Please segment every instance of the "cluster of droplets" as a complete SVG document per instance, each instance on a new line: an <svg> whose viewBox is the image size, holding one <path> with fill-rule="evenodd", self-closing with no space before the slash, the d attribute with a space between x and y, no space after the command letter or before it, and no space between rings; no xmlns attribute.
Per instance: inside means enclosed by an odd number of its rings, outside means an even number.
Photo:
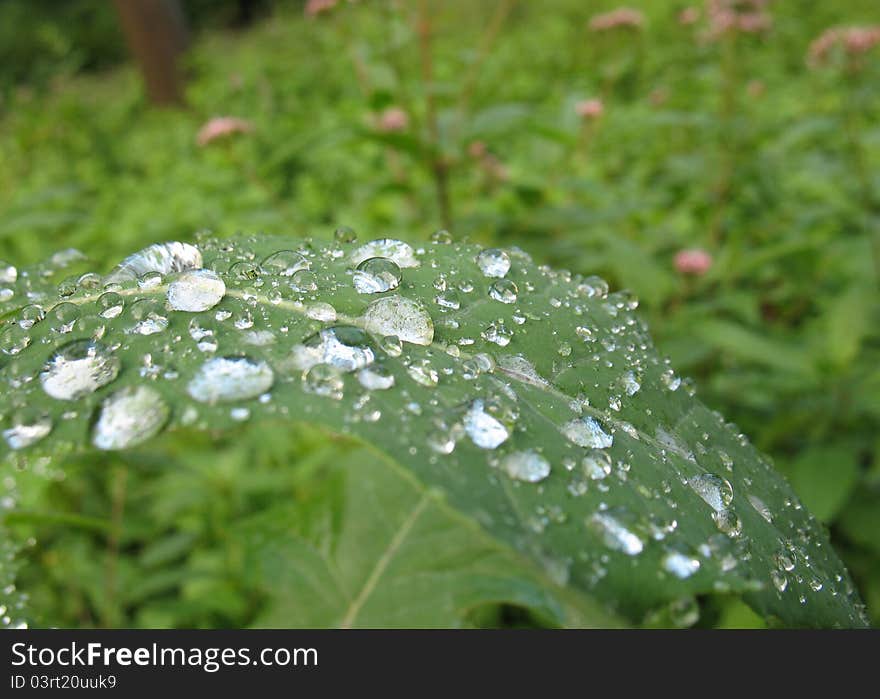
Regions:
<svg viewBox="0 0 880 699"><path fill-rule="evenodd" d="M0 303L24 297L28 300L0 330L7 382L15 397L8 408L2 437L12 450L23 450L43 442L60 421L88 418L90 443L102 450L124 449L147 441L172 424L210 426L224 414L234 421L247 420L258 408L270 415L307 416L334 404L340 430L376 430L368 434L440 474L483 461L476 478L512 481L511 498L525 498L518 514L535 535L551 536L558 527L581 526L580 564L589 569L588 585L599 586L616 556L634 562L659 549L657 574L677 580L695 579L704 570L736 576L749 541L745 533L752 513L769 525L775 517L765 501L744 488L734 508L732 458L717 456L722 476L698 468L708 458L700 438L661 424L641 396L659 392L684 400L688 384L653 352L646 330L634 314L638 301L626 292L611 293L605 280L533 266L523 251L461 247L443 230L425 248L386 238L358 244L352 230L341 228L330 245L304 244L258 256L256 239L155 245L127 258L105 278L89 273L67 277L57 288L57 300L36 292L13 266L0 263ZM809 557L790 553L776 556L770 582L780 594L796 585L817 591L831 587L817 566L797 578L792 562ZM680 532L678 511L692 510L691 500L704 507L717 532L697 543ZM51 347L37 375L29 376L18 359ZM566 509L579 499L586 516L568 518ZM292 388L329 404L289 395ZM51 264L62 267L79 259L70 255ZM51 401L34 400L34 385ZM737 510L750 503L749 518Z"/></svg>

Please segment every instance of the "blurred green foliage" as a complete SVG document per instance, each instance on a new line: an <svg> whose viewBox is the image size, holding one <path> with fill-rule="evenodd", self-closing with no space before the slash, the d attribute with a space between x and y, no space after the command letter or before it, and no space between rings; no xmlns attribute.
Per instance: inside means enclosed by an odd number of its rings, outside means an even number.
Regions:
<svg viewBox="0 0 880 699"><path fill-rule="evenodd" d="M325 238L336 225L349 224L368 237L424 238L441 225L434 176L438 162L448 171L454 235L524 248L539 259L583 273L598 273L638 294L660 349L697 382L701 398L738 424L789 478L805 502L830 528L833 541L855 575L875 624L880 623L880 351L876 247L880 226L880 46L866 54L858 70L806 67L809 43L831 25L880 23L880 9L873 0L842 0L834 3L772 2L773 28L765 34L700 41L705 22L680 24L680 1L631 2L647 15L644 29L596 35L586 28L590 15L613 6L607 2L514 3L494 42L487 41L498 2L432 2L433 79L425 81L412 2L359 2L307 19L297 3L244 33L206 32L189 55L189 109L175 112L149 109L132 67L85 77L66 69L45 95L26 86L7 89L0 110L0 257L22 265L74 245L107 269L124 254L153 241L191 238L197 229L291 232ZM216 446L170 441L167 448L207 467L182 473L127 469L125 539L103 530L114 511L114 458L101 469L85 465L54 486L45 511L81 513L81 526L43 516L27 524L40 534L22 576L49 624L236 625L255 621L259 605L222 523L260 511L270 493L288 492L303 467L329 448L319 436L306 434L294 447L273 438ZM51 41L72 44L70 23L43 25L37 12L17 15L16 63L27 62L28 36L59 35ZM198 147L195 134L214 115L233 115L252 121L254 131ZM748 625L756 621L736 603L707 601L701 624ZM715 263L703 277L677 274L673 255L689 246L707 249ZM392 105L406 110L410 124L392 134L377 129L377 114ZM604 115L585 124L574 109L579 99L603 99ZM161 493L157 512L138 511L138 498ZM107 64L98 53L86 53L72 67ZM106 596L108 560L120 567ZM113 20L102 11L94 31ZM300 464L294 473L278 466L292 460ZM432 101L438 137L431 138Z"/></svg>

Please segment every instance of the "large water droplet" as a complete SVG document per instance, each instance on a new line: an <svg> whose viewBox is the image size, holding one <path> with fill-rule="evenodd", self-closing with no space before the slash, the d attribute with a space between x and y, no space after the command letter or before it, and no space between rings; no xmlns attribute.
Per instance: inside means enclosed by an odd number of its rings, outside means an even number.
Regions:
<svg viewBox="0 0 880 699"><path fill-rule="evenodd" d="M540 482L550 475L551 469L549 461L540 454L532 450L512 452L504 457L501 462L501 468L512 479L533 483Z"/></svg>
<svg viewBox="0 0 880 699"><path fill-rule="evenodd" d="M513 281L506 279L498 279L491 284L489 290L489 296L493 299L502 303L511 304L517 301L518 290L517 286Z"/></svg>
<svg viewBox="0 0 880 699"><path fill-rule="evenodd" d="M505 276L511 267L511 263L510 258L507 253L500 249L490 248L481 251L476 257L476 262L484 276L492 278L500 278Z"/></svg>
<svg viewBox="0 0 880 699"><path fill-rule="evenodd" d="M76 400L89 394L114 380L119 373L120 361L105 345L89 340L78 340L59 348L47 361L39 377L44 391L50 396L59 400Z"/></svg>
<svg viewBox="0 0 880 699"><path fill-rule="evenodd" d="M158 391L148 386L128 386L115 392L103 401L92 431L92 443L98 448L104 450L114 450L127 448L141 443L159 433L166 423L170 415L170 408Z"/></svg>
<svg viewBox="0 0 880 699"><path fill-rule="evenodd" d="M351 326L337 326L320 330L292 349L293 362L297 369L308 370L319 364L329 364L344 372L351 372L367 366L375 360L375 354L366 333L359 328Z"/></svg>
<svg viewBox="0 0 880 699"><path fill-rule="evenodd" d="M369 258L358 265L353 276L353 285L357 292L363 294L383 293L397 288L402 280L402 273L400 268L394 261L387 258Z"/></svg>
<svg viewBox="0 0 880 699"><path fill-rule="evenodd" d="M177 242L171 242L162 244L154 244L124 259L108 276L105 280L105 284L118 283L123 283L136 280L149 272L153 272L164 275L174 272L181 272L202 267L202 256L200 251L195 247L189 244Z"/></svg>
<svg viewBox="0 0 880 699"><path fill-rule="evenodd" d="M579 446L603 449L610 447L613 443L613 436L607 433L596 419L592 417L584 417L567 422L562 428L562 433L571 441Z"/></svg>
<svg viewBox="0 0 880 699"><path fill-rule="evenodd" d="M370 258L387 258L393 261L401 268L419 267L419 262L415 255L414 249L408 244L402 241L394 239L379 239L368 242L356 249L352 254L350 260L351 264L355 266Z"/></svg>
<svg viewBox="0 0 880 699"><path fill-rule="evenodd" d="M290 277L300 270L305 270L310 267L310 263L304 256L297 252L292 250L280 250L270 255L264 259L260 266L262 270L271 275Z"/></svg>
<svg viewBox="0 0 880 699"><path fill-rule="evenodd" d="M420 345L429 345L433 342L434 330L433 322L430 315L421 303L401 296L389 296L375 301L368 306L363 315L364 326L370 332L383 336L396 336L402 341Z"/></svg>
<svg viewBox="0 0 880 699"><path fill-rule="evenodd" d="M197 401L208 403L227 402L254 398L268 391L274 382L274 373L267 363L244 357L222 357L208 360L198 370L187 386L188 394Z"/></svg>
<svg viewBox="0 0 880 699"><path fill-rule="evenodd" d="M169 286L167 293L167 300L170 308L177 311L198 312L209 310L220 302L226 293L226 287L224 281L213 271L205 269L182 272Z"/></svg>

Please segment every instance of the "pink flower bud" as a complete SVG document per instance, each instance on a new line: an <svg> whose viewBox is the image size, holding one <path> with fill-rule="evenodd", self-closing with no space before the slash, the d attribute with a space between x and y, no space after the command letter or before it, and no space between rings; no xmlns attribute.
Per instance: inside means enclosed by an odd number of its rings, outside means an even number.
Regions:
<svg viewBox="0 0 880 699"><path fill-rule="evenodd" d="M214 117L204 124L199 131L197 137L197 141L198 145L203 147L216 140L227 137L234 134L253 132L253 126L251 122L235 117L226 116L224 117Z"/></svg>
<svg viewBox="0 0 880 699"><path fill-rule="evenodd" d="M401 107L389 107L380 114L377 126L378 130L386 133L403 131L409 126L409 118L407 113Z"/></svg>
<svg viewBox="0 0 880 699"><path fill-rule="evenodd" d="M674 262L675 267L678 272L683 275L702 276L712 267L713 260L710 254L704 250L700 249L685 249L680 251L675 255Z"/></svg>
<svg viewBox="0 0 880 699"><path fill-rule="evenodd" d="M575 110L578 116L584 119L596 119L602 116L604 112L604 105L601 99L595 98L578 101L575 106Z"/></svg>

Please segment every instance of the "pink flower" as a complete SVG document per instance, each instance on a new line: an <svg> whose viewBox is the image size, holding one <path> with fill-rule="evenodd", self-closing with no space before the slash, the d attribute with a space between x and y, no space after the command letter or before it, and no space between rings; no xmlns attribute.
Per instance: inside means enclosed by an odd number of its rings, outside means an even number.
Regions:
<svg viewBox="0 0 880 699"><path fill-rule="evenodd" d="M704 38L711 41L717 40L724 35L736 33L755 34L765 32L772 27L773 20L767 9L768 0L706 0L706 10L708 21L708 28L704 34Z"/></svg>
<svg viewBox="0 0 880 699"><path fill-rule="evenodd" d="M827 30L811 43L808 53L808 64L814 67L827 63L835 49L841 50L851 57L856 58L867 52L880 43L880 25L870 26L835 27Z"/></svg>
<svg viewBox="0 0 880 699"><path fill-rule="evenodd" d="M197 141L198 145L203 147L216 140L230 136L239 133L248 133L254 130L251 122L240 118L228 116L223 117L214 117L204 124L199 131L197 137Z"/></svg>
<svg viewBox="0 0 880 699"><path fill-rule="evenodd" d="M409 117L405 110L399 107L389 107L379 115L377 126L378 130L386 133L403 131L409 126Z"/></svg>
<svg viewBox="0 0 880 699"><path fill-rule="evenodd" d="M314 17L320 14L328 11L334 8L339 0L308 0L305 7L304 12L307 17Z"/></svg>
<svg viewBox="0 0 880 699"><path fill-rule="evenodd" d="M596 119L602 116L604 112L604 105L601 99L595 98L578 101L575 106L575 110L578 116L586 120Z"/></svg>
<svg viewBox="0 0 880 699"><path fill-rule="evenodd" d="M678 16L678 22L683 26L693 25L700 19L700 8L691 6L683 9Z"/></svg>
<svg viewBox="0 0 880 699"><path fill-rule="evenodd" d="M640 11L633 9L624 7L620 7L612 11L596 15L591 18L589 22L589 28L593 31L599 32L606 31L618 28L640 29L644 24L644 16Z"/></svg>
<svg viewBox="0 0 880 699"><path fill-rule="evenodd" d="M713 260L710 254L704 250L695 248L681 250L675 256L674 261L675 269L682 275L702 276L712 267Z"/></svg>

